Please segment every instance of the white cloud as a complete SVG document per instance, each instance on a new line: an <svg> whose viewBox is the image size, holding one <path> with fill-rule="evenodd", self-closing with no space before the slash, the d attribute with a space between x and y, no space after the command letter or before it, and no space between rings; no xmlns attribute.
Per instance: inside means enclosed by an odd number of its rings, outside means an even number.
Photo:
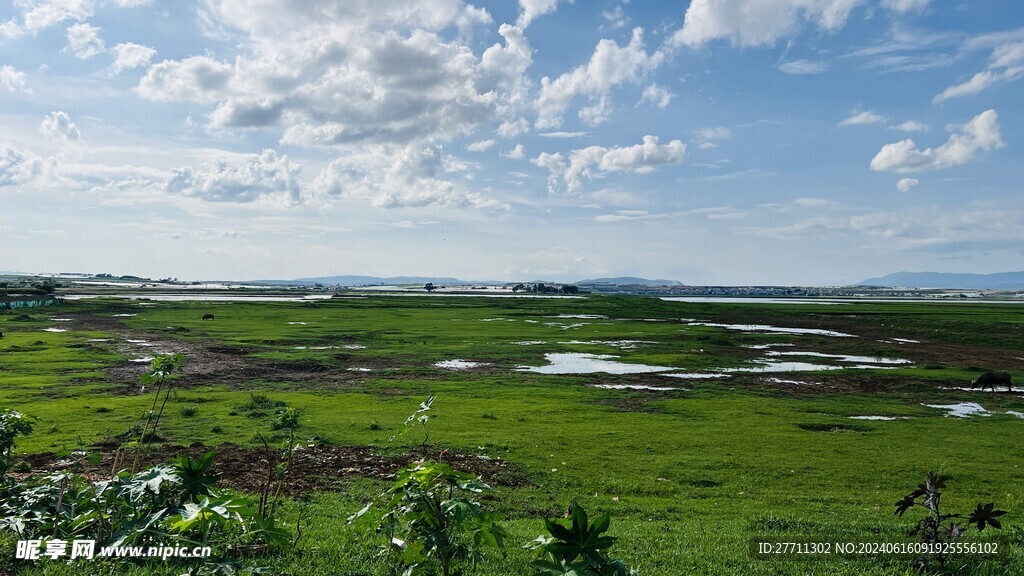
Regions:
<svg viewBox="0 0 1024 576"><path fill-rule="evenodd" d="M496 141L492 139L488 139L486 140L477 141L472 143L467 146L467 150L474 152L480 152L488 150L496 144Z"/></svg>
<svg viewBox="0 0 1024 576"><path fill-rule="evenodd" d="M998 123L998 115L994 109L982 112L965 125L954 127L948 141L939 147L917 150L913 140L907 139L894 143L885 145L871 161L870 165L872 170L902 173L941 169L964 164L972 160L978 152L1004 147Z"/></svg>
<svg viewBox="0 0 1024 576"><path fill-rule="evenodd" d="M440 145L400 145L381 143L362 147L331 162L318 176L313 186L317 194L323 198L338 198L368 202L377 207L390 208L435 206L457 208L508 209L507 205L478 193L465 190L454 182L440 177L445 171L446 158Z"/></svg>
<svg viewBox="0 0 1024 576"><path fill-rule="evenodd" d="M949 86L933 98L933 103L941 103L947 100L979 93L998 83L1014 81L1024 76L1024 42L1012 42L997 46L990 57L990 63L988 69L976 73L969 79L961 83Z"/></svg>
<svg viewBox="0 0 1024 576"><path fill-rule="evenodd" d="M99 35L100 29L84 22L70 26L67 30L67 38L68 44L66 49L72 53L76 58L83 59L88 59L100 54L104 54L106 50L104 42Z"/></svg>
<svg viewBox="0 0 1024 576"><path fill-rule="evenodd" d="M652 104L662 109L666 108L670 103L675 94L664 88L653 83L644 88L641 98L637 105L648 103Z"/></svg>
<svg viewBox="0 0 1024 576"><path fill-rule="evenodd" d="M529 131L530 125L528 121L521 117L514 120L505 121L498 127L497 132L500 137L505 138L513 138Z"/></svg>
<svg viewBox="0 0 1024 576"><path fill-rule="evenodd" d="M698 129L696 132L698 139L705 141L724 140L731 137L731 131L728 127L709 127Z"/></svg>
<svg viewBox="0 0 1024 576"><path fill-rule="evenodd" d="M164 102L190 101L200 103L212 103L226 96L227 85L232 76L233 70L230 64L218 61L206 56L194 56L180 61L168 60L152 65L136 87L136 91L142 96L153 101Z"/></svg>
<svg viewBox="0 0 1024 576"><path fill-rule="evenodd" d="M119 43L113 47L112 51L115 55L115 60L111 67L112 71L116 74L126 70L132 69L149 65L153 57L157 54L156 50L150 47L133 43Z"/></svg>
<svg viewBox="0 0 1024 576"><path fill-rule="evenodd" d="M21 184L30 178L32 173L31 160L20 151L11 147L6 143L0 141L0 187Z"/></svg>
<svg viewBox="0 0 1024 576"><path fill-rule="evenodd" d="M892 130L907 132L926 132L930 130L930 127L926 124L919 121L910 120L888 127Z"/></svg>
<svg viewBox="0 0 1024 576"><path fill-rule="evenodd" d="M21 9L22 24L18 25L14 19L8 21L4 29L4 35L11 38L16 38L28 34L34 35L43 30L70 20L81 22L88 19L93 15L95 7L95 0L15 0L14 6Z"/></svg>
<svg viewBox="0 0 1024 576"><path fill-rule="evenodd" d="M588 133L584 132L552 131L554 132L550 132L538 133L537 135L544 138L561 139L569 139L583 137Z"/></svg>
<svg viewBox="0 0 1024 576"><path fill-rule="evenodd" d="M559 0L519 0L521 11L517 24L520 28L524 29L536 18L554 11L557 7Z"/></svg>
<svg viewBox="0 0 1024 576"><path fill-rule="evenodd" d="M27 75L10 65L0 66L0 86L11 92L20 92L28 94L33 94L32 90L27 85Z"/></svg>
<svg viewBox="0 0 1024 576"><path fill-rule="evenodd" d="M559 153L552 154L542 153L531 162L549 171L548 190L553 193L561 189L563 183L570 193L578 192L583 187L583 179L591 180L598 174L613 172L624 172L644 174L650 173L660 166L681 163L685 156L686 146L681 140L673 140L664 145L658 144L658 136L646 135L643 139L643 143L626 147L612 147L592 146L571 151L568 161Z"/></svg>
<svg viewBox="0 0 1024 576"><path fill-rule="evenodd" d="M828 63L823 61L801 60L796 60L783 63L778 66L778 70L786 74L793 75L813 75L822 73L828 70Z"/></svg>
<svg viewBox="0 0 1024 576"><path fill-rule="evenodd" d="M908 192L919 184L919 180L914 178L903 178L898 181L896 185L897 189L901 192Z"/></svg>
<svg viewBox="0 0 1024 576"><path fill-rule="evenodd" d="M886 8L896 12L902 13L922 10L928 6L932 0L883 0L882 5Z"/></svg>
<svg viewBox="0 0 1024 576"><path fill-rule="evenodd" d="M747 46L771 45L780 38L795 32L801 22L809 21L826 31L836 31L844 26L851 11L865 0L693 0L685 14L683 27L676 32L671 40L673 44L694 47L716 39L729 39L734 45Z"/></svg>
<svg viewBox="0 0 1024 576"><path fill-rule="evenodd" d="M602 11L601 15L608 23L607 29L618 29L623 28L629 23L630 19L625 14L622 4L618 4L611 10L606 10Z"/></svg>
<svg viewBox="0 0 1024 576"><path fill-rule="evenodd" d="M487 12L458 0L412 3L395 0L336 2L209 0L206 18L220 26L246 49L231 62L206 55L152 64L136 89L141 96L158 101L184 101L217 105L209 117L212 126L240 128L281 125L283 144L347 147L370 143L444 142L471 132L484 122L503 122L503 138L527 129L517 111L528 106L529 81L524 72L532 63L532 52L520 28L505 24L498 29L503 41L488 48L477 58L466 38L473 25L491 21ZM438 33L450 27L461 31L450 41Z"/></svg>
<svg viewBox="0 0 1024 576"><path fill-rule="evenodd" d="M860 113L856 113L840 122L837 126L867 125L880 123L885 121L885 117L878 114L873 111L869 110Z"/></svg>
<svg viewBox="0 0 1024 576"><path fill-rule="evenodd" d="M280 205L293 205L302 201L301 166L291 162L287 155L278 155L274 149L266 149L260 154L251 156L247 162L239 166L223 161L213 161L207 169L196 170L191 167L185 167L175 170L165 184L165 190L172 194L179 194L213 202L258 202Z"/></svg>
<svg viewBox="0 0 1024 576"><path fill-rule="evenodd" d="M76 142L81 141L81 135L77 127L66 112L60 111L54 111L45 116L40 125L39 129L42 134L49 139L63 143Z"/></svg>
<svg viewBox="0 0 1024 576"><path fill-rule="evenodd" d="M595 125L605 122L610 112L610 94L613 88L628 83L637 84L664 61L664 54L658 50L648 55L644 48L642 28L634 28L628 45L620 46L614 40L602 39L597 45L588 63L577 67L553 80L545 76L541 81L541 90L535 104L538 114L536 125L540 129L555 128L561 125L564 113L570 102L577 96L586 96L589 105L579 111L579 118L588 124Z"/></svg>
<svg viewBox="0 0 1024 576"><path fill-rule="evenodd" d="M511 159L519 160L525 158L525 150L523 144L517 144L514 148L506 152L501 153L502 156Z"/></svg>

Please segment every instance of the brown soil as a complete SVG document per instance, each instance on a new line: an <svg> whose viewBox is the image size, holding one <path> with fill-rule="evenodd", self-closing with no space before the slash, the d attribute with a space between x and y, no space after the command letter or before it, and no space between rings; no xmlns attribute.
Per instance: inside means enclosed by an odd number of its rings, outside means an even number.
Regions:
<svg viewBox="0 0 1024 576"><path fill-rule="evenodd" d="M420 454L407 454L395 456L380 455L371 448L364 446L338 446L319 444L311 446L303 446L295 451L286 488L287 495L294 497L307 492L336 490L346 478L361 477L382 480L391 480L398 469L422 458ZM220 477L219 485L250 493L259 493L264 489L268 476L268 458L263 448L253 448L230 444L217 445L213 469ZM453 468L474 473L493 485L510 486L522 486L530 483L527 477L505 461L475 455L428 448L425 457L450 464ZM102 459L96 466L67 459L57 459L53 453L36 454L25 458L34 471L29 474L71 469L81 466L83 472L92 477L99 478L109 475L114 457L113 448L101 449ZM196 458L212 448L196 444L189 447L165 446L155 447L143 465L151 466L184 453ZM275 466L282 461L282 450L270 448L270 462Z"/></svg>

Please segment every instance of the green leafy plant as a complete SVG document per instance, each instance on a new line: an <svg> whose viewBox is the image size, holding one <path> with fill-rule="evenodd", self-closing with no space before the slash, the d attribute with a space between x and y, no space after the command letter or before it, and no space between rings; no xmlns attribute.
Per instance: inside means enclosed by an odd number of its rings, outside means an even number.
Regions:
<svg viewBox="0 0 1024 576"><path fill-rule="evenodd" d="M195 460L187 454L182 454L171 461L172 469L181 481L182 487L182 494L186 502L195 502L201 497L208 497L212 495L217 483L218 476L210 472L216 451L211 450Z"/></svg>
<svg viewBox="0 0 1024 576"><path fill-rule="evenodd" d="M615 542L616 538L605 535L610 525L610 516L606 514L599 516L591 523L585 510L574 500L571 506L570 521L568 525L546 518L545 523L550 536L542 535L525 547L540 552L541 557L531 563L537 576L628 576L636 573L620 560L608 558L607 551Z"/></svg>
<svg viewBox="0 0 1024 576"><path fill-rule="evenodd" d="M146 414L146 419L135 446L135 453L131 469L137 470L141 462L146 458L173 388L174 379L170 376L184 372L185 356L179 353L174 354L160 354L153 358L148 371L143 374L140 378L144 390L147 386L155 386L156 388L151 408Z"/></svg>
<svg viewBox="0 0 1024 576"><path fill-rule="evenodd" d="M0 477L5 476L10 469L11 455L18 436L24 436L30 434L34 428L34 419L20 412L13 410L0 411Z"/></svg>
<svg viewBox="0 0 1024 576"><path fill-rule="evenodd" d="M435 395L431 395L426 401L422 402L418 408L406 419L401 430L397 433L389 438L389 443L406 434L409 430L419 424L423 430L424 438L421 444L421 451L425 449L429 439L429 432L428 423L431 417L426 413L432 410L432 405L435 399Z"/></svg>
<svg viewBox="0 0 1024 576"><path fill-rule="evenodd" d="M954 521L965 518L960 514L944 513L941 507L941 489L946 487L945 479L930 471L925 481L918 488L895 503L895 514L900 516L916 506L923 507L928 511L907 534L911 536L918 536L922 543L940 545L958 539L964 535L967 528ZM1005 511L995 509L994 503L983 504L979 503L966 519L967 526L976 526L979 532L990 526L997 529L1002 529L999 517L1005 515ZM918 566L922 569L926 568L933 557L941 566L945 566L945 557L942 551L942 546L938 546L935 554L924 554L918 558Z"/></svg>
<svg viewBox="0 0 1024 576"><path fill-rule="evenodd" d="M455 470L443 463L424 461L397 471L394 485L349 519L349 523L372 522L387 539L385 553L393 563L402 569L404 575L431 574L438 573L444 576L460 573L460 568L467 564L474 566L482 559L484 547L502 548L507 535L496 514L486 509L472 497L490 492L491 488L475 475Z"/></svg>

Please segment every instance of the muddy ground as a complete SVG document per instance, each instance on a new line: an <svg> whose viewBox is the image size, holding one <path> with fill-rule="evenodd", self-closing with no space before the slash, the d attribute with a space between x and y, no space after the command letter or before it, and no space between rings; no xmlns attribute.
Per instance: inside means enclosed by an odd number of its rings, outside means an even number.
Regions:
<svg viewBox="0 0 1024 576"><path fill-rule="evenodd" d="M477 474L490 484L498 486L522 486L530 484L526 475L504 461L478 455L428 448L424 452L391 456L382 455L367 446L339 446L318 444L296 448L284 492L293 498L312 491L327 491L341 488L345 480L354 477L391 480L397 470L423 458L445 462L457 469ZM219 474L219 485L250 493L261 493L274 467L283 460L283 450L245 447L228 443L213 448L197 444L188 447L154 446L140 468L162 463L181 454L197 457L212 449L216 450L212 472ZM101 460L94 465L81 458L58 458L52 453L35 454L25 458L33 470L20 476L56 471L78 470L95 479L108 478L113 470L116 451L109 445L99 450ZM131 455L127 455L127 463L116 467L123 468L131 463Z"/></svg>

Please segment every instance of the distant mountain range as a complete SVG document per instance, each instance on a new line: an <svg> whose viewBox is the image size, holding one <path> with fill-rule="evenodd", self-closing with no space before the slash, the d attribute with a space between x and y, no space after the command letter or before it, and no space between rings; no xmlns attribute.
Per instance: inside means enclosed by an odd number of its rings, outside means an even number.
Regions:
<svg viewBox="0 0 1024 576"><path fill-rule="evenodd" d="M576 283L581 286L601 284L608 285L632 285L655 286L672 286L681 285L682 283L674 280L658 279L650 279L635 277L614 277L610 278L602 278L582 280Z"/></svg>
<svg viewBox="0 0 1024 576"><path fill-rule="evenodd" d="M925 272L899 272L877 278L873 278L863 281L859 285L891 287L924 288L1013 290L1024 289L1024 272L1008 272L988 274L947 273Z"/></svg>
<svg viewBox="0 0 1024 576"><path fill-rule="evenodd" d="M336 286L408 285L432 283L441 286L476 285L493 285L508 284L512 282L482 281L470 281L447 277L423 277L413 276L383 277L356 275L335 276L304 278L292 280L260 280L254 281L261 284L284 285L308 285L321 284L327 286ZM679 281L658 279L654 280L635 277L617 277L585 280L574 283L580 285L642 285L647 286L680 285ZM542 280L528 283L562 284L567 282L557 282Z"/></svg>

